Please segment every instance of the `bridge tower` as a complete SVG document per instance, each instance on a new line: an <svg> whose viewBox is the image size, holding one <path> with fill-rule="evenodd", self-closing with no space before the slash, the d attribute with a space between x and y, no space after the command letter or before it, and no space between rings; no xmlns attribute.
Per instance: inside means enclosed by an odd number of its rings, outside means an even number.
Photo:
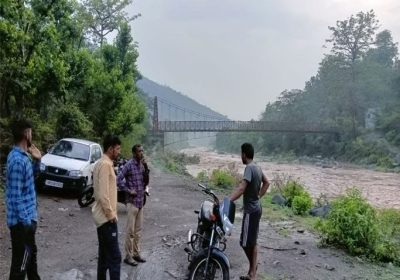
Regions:
<svg viewBox="0 0 400 280"><path fill-rule="evenodd" d="M157 96L154 97L153 114L153 141L154 145L157 141L160 141L162 149L164 149L164 145L165 139L164 141L165 132L160 132L159 129L159 124L158 105L158 100Z"/></svg>
<svg viewBox="0 0 400 280"><path fill-rule="evenodd" d="M158 131L158 121L159 123L158 114L158 101L157 96L154 97L153 116L153 136L154 134L154 133Z"/></svg>

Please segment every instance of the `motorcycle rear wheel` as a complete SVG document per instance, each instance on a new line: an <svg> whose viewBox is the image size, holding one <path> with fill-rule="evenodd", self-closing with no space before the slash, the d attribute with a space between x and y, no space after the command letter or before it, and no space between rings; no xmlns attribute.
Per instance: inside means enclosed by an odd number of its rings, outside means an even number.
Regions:
<svg viewBox="0 0 400 280"><path fill-rule="evenodd" d="M78 200L78 204L83 208L88 206L94 202L95 200L94 196L94 192L93 188L91 188L79 194Z"/></svg>
<svg viewBox="0 0 400 280"><path fill-rule="evenodd" d="M205 280L212 280L216 279L225 280L229 280L229 269L226 264L226 263L220 260L214 258L210 258L209 263L207 279ZM193 265L189 275L189 280L203 280L203 275L206 263L207 258L205 257L196 261ZM215 277L215 273L219 271L220 277L216 278Z"/></svg>

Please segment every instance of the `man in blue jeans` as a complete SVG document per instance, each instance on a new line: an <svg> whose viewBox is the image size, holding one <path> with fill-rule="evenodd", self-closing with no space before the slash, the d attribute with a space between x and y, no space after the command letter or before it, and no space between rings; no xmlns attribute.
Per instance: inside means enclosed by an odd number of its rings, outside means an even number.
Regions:
<svg viewBox="0 0 400 280"><path fill-rule="evenodd" d="M119 155L121 147L121 141L117 136L107 135L103 142L103 146L104 154L94 168L93 175L93 183L95 202L92 209L92 213L97 230L99 244L98 255L98 259L97 280L106 280L106 275L108 269L109 271L110 280L119 280L121 267L121 254L118 241L117 212L117 193L116 176L113 167L113 161L117 159Z"/></svg>
<svg viewBox="0 0 400 280"><path fill-rule="evenodd" d="M37 267L37 247L35 241L35 237L37 222L37 203L34 182L34 171L37 175L40 171L41 152L32 144L32 126L28 120L20 119L13 123L12 130L13 139L15 144L7 159L6 172L6 194L7 216L7 225L10 229L12 248L12 259L9 280L23 280L27 274L29 280L40 280ZM31 155L34 161L31 161L28 151Z"/></svg>

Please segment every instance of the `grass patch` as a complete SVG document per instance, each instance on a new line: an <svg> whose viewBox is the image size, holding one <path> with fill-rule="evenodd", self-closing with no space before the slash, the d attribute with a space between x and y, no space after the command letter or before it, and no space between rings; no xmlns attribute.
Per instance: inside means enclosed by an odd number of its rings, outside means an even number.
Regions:
<svg viewBox="0 0 400 280"><path fill-rule="evenodd" d="M268 221L273 224L279 222L289 221L293 222L292 226L305 227L308 231L312 232L316 232L314 226L318 219L314 217L307 214L301 215L296 215L295 211L291 208L279 205L272 203L272 199L274 194L268 193L261 199L261 203L263 208L263 212L262 219Z"/></svg>
<svg viewBox="0 0 400 280"><path fill-rule="evenodd" d="M258 274L258 279L263 280L271 280L275 279L271 276L263 272L259 273Z"/></svg>

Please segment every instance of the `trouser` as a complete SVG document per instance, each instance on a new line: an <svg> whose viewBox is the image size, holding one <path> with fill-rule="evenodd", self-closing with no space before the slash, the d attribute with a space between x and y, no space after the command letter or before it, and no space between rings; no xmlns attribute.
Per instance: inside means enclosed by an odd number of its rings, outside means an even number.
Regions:
<svg viewBox="0 0 400 280"><path fill-rule="evenodd" d="M127 205L128 209L127 220L126 230L125 249L125 258L127 258L140 255L140 235L142 230L143 214L143 207L140 209L136 207L133 204L129 203Z"/></svg>
<svg viewBox="0 0 400 280"><path fill-rule="evenodd" d="M99 241L97 279L98 280L106 280L106 275L108 269L109 271L110 280L120 280L121 260L121 254L118 241L118 228L117 223L108 222L97 228L98 239Z"/></svg>
<svg viewBox="0 0 400 280"><path fill-rule="evenodd" d="M240 238L240 245L245 248L257 246L257 242L259 230L259 225L262 214L262 207L259 207L257 210L251 213L244 213L243 217L242 226L242 230Z"/></svg>
<svg viewBox="0 0 400 280"><path fill-rule="evenodd" d="M36 226L36 222L33 221L29 228L25 228L22 223L18 223L18 224L10 227L10 231L12 247L12 259L9 280L24 280L27 274L29 280L41 280L40 276L38 275L37 262L37 247L35 241Z"/></svg>

